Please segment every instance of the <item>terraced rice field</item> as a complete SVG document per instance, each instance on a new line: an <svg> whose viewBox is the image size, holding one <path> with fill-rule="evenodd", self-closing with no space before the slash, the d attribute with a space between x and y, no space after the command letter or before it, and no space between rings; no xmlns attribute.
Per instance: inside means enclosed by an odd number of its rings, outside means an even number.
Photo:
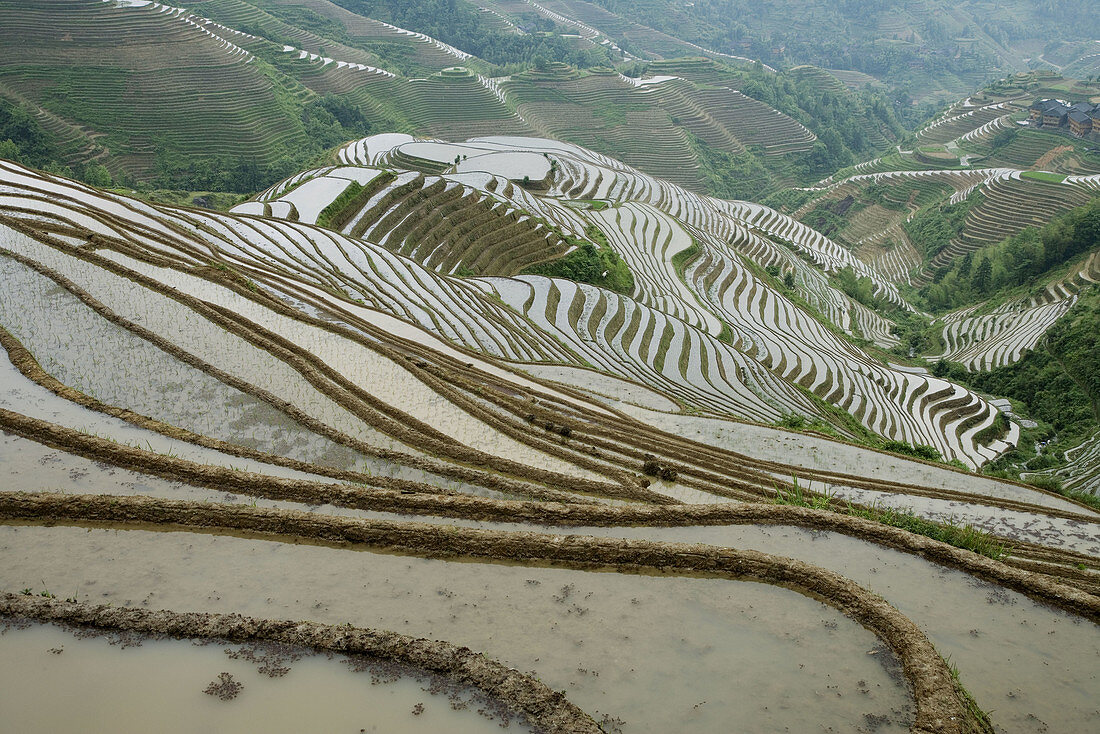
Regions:
<svg viewBox="0 0 1100 734"><path fill-rule="evenodd" d="M860 260L869 264L878 272L897 283L910 283L922 263L921 255L912 243L902 225L922 209L931 205L965 196L992 174L987 172L971 171L892 171L879 173L859 173L825 188L822 194L812 199L792 214L796 218L803 219L816 208L827 205L834 212L843 210L844 225L831 236L846 245ZM880 191L881 200L869 197L864 190L873 186Z"/></svg>
<svg viewBox="0 0 1100 734"><path fill-rule="evenodd" d="M934 145L965 140L968 136L981 135L990 125L1012 113L1014 109L1007 102L974 107L955 106L918 132L917 139L921 145Z"/></svg>
<svg viewBox="0 0 1100 734"><path fill-rule="evenodd" d="M1093 154L1085 154L1082 148L1089 148L1087 144L1079 147L1076 139L1037 130L1023 130L1008 144L992 153L988 163L992 165L1002 165L1025 169L1036 169L1054 172L1081 175L1091 175L1100 173L1100 160Z"/></svg>
<svg viewBox="0 0 1100 734"><path fill-rule="evenodd" d="M1086 187L1072 181L1057 183L1021 177L1019 171L993 179L981 189L983 200L969 211L960 237L931 261L931 268L940 267L951 259L990 244L996 244L1028 227L1040 227L1056 215L1087 203L1091 196Z"/></svg>
<svg viewBox="0 0 1100 734"><path fill-rule="evenodd" d="M642 80L627 79L610 69L564 70L490 78L491 65L439 40L354 13L328 0L298 0L257 5L243 0L211 0L179 7L143 0L59 0L26 11L16 2L0 3L0 40L10 52L0 64L0 95L28 107L74 165L102 159L119 179L123 173L140 181L185 174L199 159L227 167L243 160L263 171L308 146L304 109L329 93L357 106L375 126L452 140L489 135L547 135L593 148L679 185L703 191L708 181L692 134L723 152L774 157L808 153L817 137L796 120L738 91L736 73L703 57L669 64L684 75L662 74ZM508 14L541 15L581 31L579 42L618 48L604 32L566 15L577 8L550 9L534 2L485 10L485 14L506 24ZM674 55L699 54L703 50L637 25L630 30ZM300 26L292 24L293 13L304 13ZM707 52L735 63L739 57ZM609 15L588 5L584 10Z"/></svg>
<svg viewBox="0 0 1100 734"><path fill-rule="evenodd" d="M946 359L960 363L972 370L987 370L1011 364L1019 360L1025 352L1035 347L1049 328L1076 303L1078 294L1082 288L1100 282L1100 253L1094 253L1070 275L1047 284L1038 295L1014 300L999 306L987 313L974 313L982 307L970 307L954 311L936 321L943 324L943 339L948 349L942 354L928 359Z"/></svg>
<svg viewBox="0 0 1100 734"><path fill-rule="evenodd" d="M200 150L207 156L249 157L261 165L271 162L280 150L305 142L303 125L284 109L272 80L258 68L251 53L240 46L248 40L235 30L202 23L185 11L154 3L107 3L96 0L65 0L28 8L23 2L0 5L5 21L0 27L0 41L9 51L0 62L0 85L39 108L39 117L48 128L67 139L77 132L113 153L111 160L125 172L140 177L148 174L155 164L154 141L163 151Z"/></svg>
<svg viewBox="0 0 1100 734"><path fill-rule="evenodd" d="M327 19L333 20L342 25L350 38L369 48L374 44L391 47L400 55L410 57L413 65L419 68L437 71L462 63L471 58L469 53L424 34L404 29L382 21L358 15L328 0L295 0L294 5L303 7Z"/></svg>
<svg viewBox="0 0 1100 734"><path fill-rule="evenodd" d="M0 687L5 716L65 728L78 713L146 694L223 726L269 719L273 731L298 726L285 706L326 725L386 726L389 731L478 731L504 724L551 732L725 731L733 718L756 730L990 731L969 706L947 662L997 725L1012 731L1067 730L1096 723L1092 662L1100 651L1100 513L1041 490L768 425L790 412L835 420L814 393L887 437L931 444L969 464L985 462L1015 439L975 440L997 411L981 397L918 370L882 363L842 338L778 289L761 268L773 264L795 275L797 292L836 328L887 329L830 286L821 269L859 268L888 299L897 293L888 279L829 239L764 206L706 198L575 145L531 138L482 137L457 145L390 134L351 143L339 152L340 164L294 175L229 214L155 206L3 162L0 178L0 460L8 476L0 496L0 651L21 665ZM910 505L927 518L963 517L1011 548L996 560L841 511L845 500ZM528 262L559 255L596 228L635 274L630 296L559 278L517 274ZM111 690L54 702L81 670L108 665L120 672ZM37 623L102 630L133 650ZM797 485L820 509L772 504ZM325 701L356 699L320 712L305 705L323 688Z"/></svg>
<svg viewBox="0 0 1100 734"><path fill-rule="evenodd" d="M619 350L616 333L624 328L622 345L641 339L626 353L689 390L712 390L716 375L722 375L720 391L741 395L735 402L758 420L788 410L806 411L806 398L785 397L765 410L756 394L775 391L758 383L757 369L742 371L750 389L738 385L716 355L695 366L681 349L698 338L709 339L727 332L727 342L777 377L853 411L876 430L942 446L945 454L963 457L968 451L938 431L920 429L941 400L963 410L951 416L968 427L992 419L993 413L944 385L929 390L928 379L866 362L875 379L863 368L853 368L851 347L772 289L741 262L747 256L762 266L776 264L795 273L801 294L843 330L855 328L889 346L889 323L831 287L819 271L794 254L799 251L828 271L849 266L873 278L885 298L901 301L893 284L830 240L808 228L765 207L742 202L723 202L692 194L576 146L526 139L484 138L455 147L456 155L468 149L530 150L550 156L558 163L554 181L546 193L534 196L508 182L486 176L478 184L469 172L458 179L498 196L514 197L514 205L558 224L564 230L583 237L588 226L596 225L636 273L634 300L676 319L673 323L624 311L618 317L608 294L537 279L518 289L493 281L495 292L545 329L554 326L554 335L584 350L586 362L606 365L606 355L592 356L587 327L576 333L576 318L597 318L603 323L592 335L611 327L609 348ZM909 395L914 389L912 406L932 412L917 420L899 416L884 394ZM590 211L566 206L561 197L637 203ZM693 245L700 250L681 277L671 266L671 256ZM789 333L812 334L813 349L807 352ZM361 150L379 161L386 155L367 153L370 142L344 151ZM399 138L391 140L397 153L406 148ZM681 320L690 330L681 335ZM608 302L598 307L594 297Z"/></svg>
<svg viewBox="0 0 1100 734"><path fill-rule="evenodd" d="M825 206L833 208L846 204L854 210L835 236L878 276L888 281L920 284L927 282L933 272L956 258L986 246L996 244L1028 227L1040 227L1059 214L1086 203L1100 186L1095 175L1071 175L1058 182L1024 177L1025 172L1014 168L976 168L968 170L872 170L878 168L896 169L897 160L882 159L839 181L825 183L814 191L821 191L792 214L796 218L804 218L817 207ZM982 199L969 210L960 237L924 264L900 225L923 208L940 202L955 204L965 200L976 192L980 192ZM862 190L873 185L878 187L888 206L866 199Z"/></svg>
<svg viewBox="0 0 1100 734"><path fill-rule="evenodd" d="M936 357L961 363L974 370L987 370L1013 363L1020 359L1024 352L1034 347L1045 331L1073 305L1075 299L1071 298L1030 307L1013 303L999 307L990 314L981 316L969 316L973 308L951 314L943 319L943 338L947 346L946 352Z"/></svg>
<svg viewBox="0 0 1100 734"><path fill-rule="evenodd" d="M1065 467L1034 473L1028 476L1051 476L1063 482L1064 486L1076 491L1095 492L1095 488L1100 482L1100 436L1094 435L1065 453L1068 463Z"/></svg>

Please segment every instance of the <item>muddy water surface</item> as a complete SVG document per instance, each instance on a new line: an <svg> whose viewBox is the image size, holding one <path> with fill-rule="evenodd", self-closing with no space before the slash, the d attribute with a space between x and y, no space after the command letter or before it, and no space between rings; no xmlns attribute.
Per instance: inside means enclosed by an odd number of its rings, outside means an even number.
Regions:
<svg viewBox="0 0 1100 734"><path fill-rule="evenodd" d="M44 624L17 625L0 618L0 670L0 703L4 730L24 734L107 730L116 734L191 734L198 732L332 733L377 732L408 734L443 732L474 734L499 731L504 718L476 713L485 705L464 688L432 695L428 676L413 677L407 669L281 646L144 638L115 634L95 635ZM508 731L530 731L511 718ZM447 694L452 692L459 708L453 708Z"/></svg>
<svg viewBox="0 0 1100 734"><path fill-rule="evenodd" d="M1045 516L1040 514L952 500L909 496L836 486L828 491L840 498L869 505L910 510L916 514L933 520L967 524L1005 538L1040 544L1054 548L1065 549L1094 556L1100 556L1100 519L1089 521Z"/></svg>
<svg viewBox="0 0 1100 734"><path fill-rule="evenodd" d="M1089 514L1088 510L1061 498L972 473L966 474L943 467L907 460L901 457L879 453L812 435L802 434L766 426L723 420L718 418L667 413L635 406L625 402L618 406L626 413L668 432L723 449L739 452L759 459L780 462L795 467L826 470L940 489L968 492L1016 500Z"/></svg>
<svg viewBox="0 0 1100 734"><path fill-rule="evenodd" d="M303 619L386 629L463 644L522 670L531 670L591 714L621 719L623 732L726 732L735 720L740 731L849 731L872 723L879 732L906 731L913 703L894 661L873 635L825 605L778 587L708 578L653 577L468 562L451 562L203 534L8 526L0 528L0 589L38 588L45 582L54 593L99 603L199 611L239 612L257 617Z"/></svg>
<svg viewBox="0 0 1100 734"><path fill-rule="evenodd" d="M974 578L966 573L934 564L921 558L841 534L778 526L734 526L728 527L656 528L576 528L574 532L672 542L699 542L728 547L751 548L806 561L833 570L879 594L920 626L940 652L959 668L962 681L983 708L990 711L999 731L1028 733L1100 731L1100 702L1095 695L1100 685L1100 626L1034 601L1023 595Z"/></svg>
<svg viewBox="0 0 1100 734"><path fill-rule="evenodd" d="M335 514L338 513L365 516L363 512L326 505L308 505L290 502L280 502L195 486L129 470L64 452L0 430L0 463L7 481L0 484L0 491L47 491L74 494L107 494L123 496L140 495L169 499L247 504L260 507L279 507ZM504 494L477 486L440 478L440 486L491 498L508 498ZM321 476L320 481L335 481Z"/></svg>
<svg viewBox="0 0 1100 734"><path fill-rule="evenodd" d="M318 481L331 481L325 477L232 455L165 436L66 400L25 377L17 370L0 349L0 407L35 418L64 426L90 435L102 437L133 447L198 463L228 467L275 476Z"/></svg>
<svg viewBox="0 0 1100 734"><path fill-rule="evenodd" d="M706 543L724 547L749 548L803 560L836 571L884 597L923 628L940 651L958 665L966 685L985 706L996 709L995 721L1007 731L1042 732L1043 726L1070 731L1077 721L1091 721L1100 727L1100 714L1092 692L1100 682L1100 627L959 572L926 561L920 558L844 535L785 526L718 526L675 528L561 528L417 517L418 522L435 522L508 531L531 530L676 542ZM252 498L167 482L70 456L22 439L0 434L0 463L12 467L11 461L28 461L27 469L14 474L11 488L138 494L198 501L255 502ZM327 505L308 509L318 512L393 520L411 519L397 514L348 510ZM307 509L302 505L258 499L257 506Z"/></svg>

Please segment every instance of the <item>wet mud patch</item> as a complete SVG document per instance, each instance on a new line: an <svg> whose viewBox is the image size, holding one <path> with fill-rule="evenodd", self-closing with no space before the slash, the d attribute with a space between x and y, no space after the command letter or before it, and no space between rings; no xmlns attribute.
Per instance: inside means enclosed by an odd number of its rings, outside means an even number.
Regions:
<svg viewBox="0 0 1100 734"><path fill-rule="evenodd" d="M354 731L417 734L441 731L476 734L504 729L521 732L596 732L595 725L579 711L564 719L544 716L547 726L533 725L527 717L500 698L465 683L380 655L309 648L266 639L231 641L215 637L179 638L178 632L217 632L259 622L237 616L149 614L139 620L132 611L106 618L87 605L69 604L38 598L8 597L0 603L0 615L19 609L40 616L75 616L82 624L91 621L139 625L143 631L76 626L15 615L0 616L0 709L4 711L5 726L26 733L81 730L90 721L110 721L118 734L153 731L182 734L198 730L287 732L316 731ZM391 636L382 641L400 649L400 636ZM361 630L343 629L345 637ZM524 693L506 685L509 694Z"/></svg>

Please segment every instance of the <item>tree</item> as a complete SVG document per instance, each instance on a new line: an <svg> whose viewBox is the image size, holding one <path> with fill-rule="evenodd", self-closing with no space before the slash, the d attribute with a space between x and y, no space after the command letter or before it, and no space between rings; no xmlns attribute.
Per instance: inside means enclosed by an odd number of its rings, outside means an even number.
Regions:
<svg viewBox="0 0 1100 734"><path fill-rule="evenodd" d="M83 180L90 185L99 188L106 188L112 185L113 181L111 174L106 167L99 163L92 163L86 166L83 177Z"/></svg>
<svg viewBox="0 0 1100 734"><path fill-rule="evenodd" d="M13 161L19 161L20 153L19 147L10 139L0 141L0 159L5 159Z"/></svg>
<svg viewBox="0 0 1100 734"><path fill-rule="evenodd" d="M988 257L983 257L973 275L972 282L974 289L982 293L987 293L992 283L992 265Z"/></svg>
<svg viewBox="0 0 1100 734"><path fill-rule="evenodd" d="M964 257L961 262L958 269L958 275L962 278L970 278L973 261L973 252L968 252Z"/></svg>

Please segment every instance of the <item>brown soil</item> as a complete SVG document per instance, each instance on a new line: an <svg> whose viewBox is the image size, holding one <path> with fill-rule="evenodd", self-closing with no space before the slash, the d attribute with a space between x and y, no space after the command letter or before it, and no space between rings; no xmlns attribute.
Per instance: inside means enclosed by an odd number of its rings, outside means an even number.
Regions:
<svg viewBox="0 0 1100 734"><path fill-rule="evenodd" d="M445 676L457 683L475 687L529 720L536 730L566 734L596 734L601 730L594 720L566 699L563 693L554 691L536 679L470 650L444 642L410 637L393 632L295 621L264 620L236 615L172 612L90 605L8 593L0 596L0 615L87 627L178 638L228 640L234 642L265 641L344 654L359 654L400 663Z"/></svg>
<svg viewBox="0 0 1100 734"><path fill-rule="evenodd" d="M1038 169L1043 169L1055 159L1064 153L1068 152L1073 150L1073 146L1058 146L1043 154L1031 167Z"/></svg>

